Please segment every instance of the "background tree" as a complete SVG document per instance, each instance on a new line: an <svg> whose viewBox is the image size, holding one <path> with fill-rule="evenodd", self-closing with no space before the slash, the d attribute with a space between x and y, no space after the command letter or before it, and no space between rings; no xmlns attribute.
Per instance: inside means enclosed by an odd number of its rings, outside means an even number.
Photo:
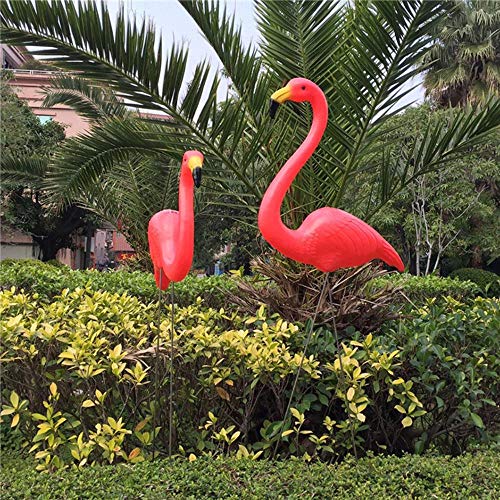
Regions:
<svg viewBox="0 0 500 500"><path fill-rule="evenodd" d="M483 102L493 95L497 97L500 95L500 7L497 0L454 0L454 6L443 19L436 29L437 40L423 59L424 65L429 65L423 82L428 95L441 106L463 106L468 102Z"/></svg>
<svg viewBox="0 0 500 500"><path fill-rule="evenodd" d="M2 72L0 83L1 104L0 109L0 148L2 152L1 214L2 222L30 234L39 248L39 257L45 261L54 259L59 249L73 247L72 237L85 223L83 210L75 205L67 205L63 211L56 211L47 199L43 186L49 156L64 139L64 126L52 120L42 124L26 103L17 97L13 89L7 82L12 75L8 72Z"/></svg>
<svg viewBox="0 0 500 500"><path fill-rule="evenodd" d="M498 187L498 173L500 136L497 130L483 145L472 148L465 155L435 172L426 173L413 181L394 199L389 202L384 211L375 215L374 222L389 235L413 273L418 274L429 274L438 270L446 274L454 269L470 265L479 266L489 264L498 257L498 246L500 239L498 224L500 198ZM425 140L423 132L430 121L448 126L450 117L458 111L435 111L428 105L422 105L390 119L385 126L391 129L393 133L399 136L399 143L404 143L414 139ZM354 198L371 189L373 182L371 176L366 176L351 185L350 195ZM386 153L398 158L401 154L400 149L394 148Z"/></svg>

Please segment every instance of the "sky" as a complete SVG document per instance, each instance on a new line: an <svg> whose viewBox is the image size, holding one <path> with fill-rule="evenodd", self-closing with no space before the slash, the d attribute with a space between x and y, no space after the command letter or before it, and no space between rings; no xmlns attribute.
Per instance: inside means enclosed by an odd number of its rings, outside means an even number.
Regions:
<svg viewBox="0 0 500 500"><path fill-rule="evenodd" d="M163 42L163 47L169 48L172 42L183 42L189 47L189 56L186 75L190 78L197 64L203 60L209 59L214 70L221 66L216 54L200 32L197 25L180 5L177 0L124 0L125 11L129 13L135 13L139 20L144 16L153 21L157 29L157 33L161 31ZM225 0L229 12L234 12L239 23L241 23L243 40L246 43L257 43L259 35L254 17L254 8L251 0ZM107 0L108 7L112 15L118 11L119 0ZM222 84L219 90L219 98L223 99L226 95L227 85Z"/></svg>
<svg viewBox="0 0 500 500"><path fill-rule="evenodd" d="M186 43L189 48L188 75L192 74L197 63L208 57L215 69L220 65L216 55L200 33L196 24L179 4L178 0L124 0L126 12L134 12L140 20L144 15L153 21L158 31L162 33L164 47L169 47L173 41ZM234 12L237 20L241 23L244 43L258 43L259 36L256 24L252 0L224 0L229 10ZM402 99L401 104L415 101L419 102L423 101L424 95L422 87L418 87ZM108 0L108 6L112 14L116 13L120 2L116 0ZM420 83L420 78L415 81L406 82L408 87L412 87ZM220 99L225 95L225 86L220 91Z"/></svg>

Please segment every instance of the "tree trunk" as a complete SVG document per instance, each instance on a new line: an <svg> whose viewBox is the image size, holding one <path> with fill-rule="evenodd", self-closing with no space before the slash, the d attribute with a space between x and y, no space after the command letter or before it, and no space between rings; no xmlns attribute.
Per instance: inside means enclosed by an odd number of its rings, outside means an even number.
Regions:
<svg viewBox="0 0 500 500"><path fill-rule="evenodd" d="M86 231L86 244L84 262L84 269L89 269L91 262L91 240L94 229L94 228L91 222L87 222Z"/></svg>
<svg viewBox="0 0 500 500"><path fill-rule="evenodd" d="M61 214L59 223L55 225L55 229L45 234L33 234L32 238L38 245L41 253L40 260L44 262L55 259L58 251L63 248L69 248L71 244L71 234L85 224L84 216L86 212L81 208L73 205L69 207Z"/></svg>
<svg viewBox="0 0 500 500"><path fill-rule="evenodd" d="M55 260L58 251L62 247L57 240L58 238L47 236L45 237L33 237L33 240L38 244L40 251L40 260L46 262L50 260Z"/></svg>

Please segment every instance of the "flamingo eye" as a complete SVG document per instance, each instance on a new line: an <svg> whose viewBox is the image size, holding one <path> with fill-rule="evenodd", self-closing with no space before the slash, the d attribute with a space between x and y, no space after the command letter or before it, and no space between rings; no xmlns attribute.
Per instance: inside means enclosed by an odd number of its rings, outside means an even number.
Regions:
<svg viewBox="0 0 500 500"><path fill-rule="evenodd" d="M304 90L307 88L304 86L302 86L301 89Z"/></svg>

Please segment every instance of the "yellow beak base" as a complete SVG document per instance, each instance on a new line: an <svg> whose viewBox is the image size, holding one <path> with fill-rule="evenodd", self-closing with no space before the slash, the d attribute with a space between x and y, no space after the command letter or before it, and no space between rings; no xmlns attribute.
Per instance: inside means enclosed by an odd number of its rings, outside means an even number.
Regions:
<svg viewBox="0 0 500 500"><path fill-rule="evenodd" d="M194 171L195 168L201 168L203 163L203 161L200 157L194 156L188 160L188 165L191 171Z"/></svg>
<svg viewBox="0 0 500 500"><path fill-rule="evenodd" d="M282 104L286 101L291 98L292 91L289 85L286 86L278 90L272 94L271 99L272 100L280 104Z"/></svg>

